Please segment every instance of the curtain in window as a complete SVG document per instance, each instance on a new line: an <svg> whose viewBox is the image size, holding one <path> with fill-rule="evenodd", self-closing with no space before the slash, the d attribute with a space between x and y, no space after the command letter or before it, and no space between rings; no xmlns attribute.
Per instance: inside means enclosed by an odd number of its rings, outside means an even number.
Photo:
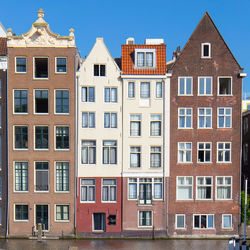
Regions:
<svg viewBox="0 0 250 250"><path fill-rule="evenodd" d="M151 51L150 53L146 53L146 67L153 67L153 54Z"/></svg>
<svg viewBox="0 0 250 250"><path fill-rule="evenodd" d="M134 86L134 82L129 82L128 89L128 97L130 98L134 98L135 97Z"/></svg>
<svg viewBox="0 0 250 250"><path fill-rule="evenodd" d="M133 167L139 167L140 166L139 153L131 153L130 156L130 166Z"/></svg>
<svg viewBox="0 0 250 250"><path fill-rule="evenodd" d="M133 183L129 184L129 198L132 199L137 199L137 184L134 183L132 184Z"/></svg>
<svg viewBox="0 0 250 250"><path fill-rule="evenodd" d="M162 98L162 83L161 82L157 82L156 85L156 98Z"/></svg>
<svg viewBox="0 0 250 250"><path fill-rule="evenodd" d="M105 128L109 128L110 126L110 113L105 113L104 116L104 126Z"/></svg>
<svg viewBox="0 0 250 250"><path fill-rule="evenodd" d="M220 199L230 199L231 197L231 187L217 187L217 198Z"/></svg>
<svg viewBox="0 0 250 250"><path fill-rule="evenodd" d="M145 212L146 214L146 226L151 226L152 225L151 216L151 211L147 211Z"/></svg>
<svg viewBox="0 0 250 250"><path fill-rule="evenodd" d="M197 189L198 193L198 198L201 199L207 199L208 198L207 195L207 191L206 187L198 187L198 191Z"/></svg>
<svg viewBox="0 0 250 250"><path fill-rule="evenodd" d="M117 102L117 89L115 88L111 88L111 101L113 102Z"/></svg>
<svg viewBox="0 0 250 250"><path fill-rule="evenodd" d="M87 187L86 186L82 186L81 189L81 201L87 201Z"/></svg>
<svg viewBox="0 0 250 250"><path fill-rule="evenodd" d="M105 102L110 102L110 88L105 88Z"/></svg>
<svg viewBox="0 0 250 250"><path fill-rule="evenodd" d="M88 113L82 113L82 126L83 128L87 128L88 126Z"/></svg>
<svg viewBox="0 0 250 250"><path fill-rule="evenodd" d="M140 136L140 122L135 122L131 121L130 124L130 135L133 136Z"/></svg>
<svg viewBox="0 0 250 250"><path fill-rule="evenodd" d="M113 113L111 115L111 128L117 128L117 114Z"/></svg>
<svg viewBox="0 0 250 250"><path fill-rule="evenodd" d="M109 147L104 147L103 150L103 164L109 164Z"/></svg>
<svg viewBox="0 0 250 250"><path fill-rule="evenodd" d="M88 148L86 147L82 147L81 153L82 159L81 160L83 164L88 164Z"/></svg>
<svg viewBox="0 0 250 250"><path fill-rule="evenodd" d="M91 186L90 188L89 186L89 201L94 201L95 199L95 187Z"/></svg>
<svg viewBox="0 0 250 250"><path fill-rule="evenodd" d="M178 199L182 200L189 199L192 197L192 188L190 187L178 187L178 191L177 193Z"/></svg>
<svg viewBox="0 0 250 250"><path fill-rule="evenodd" d="M116 201L116 187L115 186L111 186L110 189L110 201Z"/></svg>
<svg viewBox="0 0 250 250"><path fill-rule="evenodd" d="M117 154L116 150L117 152L116 147L111 147L110 150L110 164L116 164L117 162L116 157L117 159Z"/></svg>
<svg viewBox="0 0 250 250"><path fill-rule="evenodd" d="M150 85L147 81L146 83L141 83L140 88L140 97L143 98L149 98L150 96Z"/></svg>
<svg viewBox="0 0 250 250"><path fill-rule="evenodd" d="M95 164L96 160L95 158L96 154L96 150L95 147L90 147L89 150L89 164Z"/></svg>
<svg viewBox="0 0 250 250"><path fill-rule="evenodd" d="M232 227L231 222L231 215L224 215L223 218L223 228L231 228Z"/></svg>
<svg viewBox="0 0 250 250"><path fill-rule="evenodd" d="M158 136L162 133L160 133L161 127L161 123L157 121L157 122L155 121L153 122L151 122L151 136Z"/></svg>
<svg viewBox="0 0 250 250"><path fill-rule="evenodd" d="M137 66L139 67L143 67L144 65L144 53L142 52L138 52L137 55Z"/></svg>
<svg viewBox="0 0 250 250"><path fill-rule="evenodd" d="M94 128L95 126L95 113L89 113L89 126L90 128Z"/></svg>
<svg viewBox="0 0 250 250"><path fill-rule="evenodd" d="M108 187L106 186L104 186L102 190L102 200L104 201L108 201L109 200L108 191Z"/></svg>
<svg viewBox="0 0 250 250"><path fill-rule="evenodd" d="M162 199L162 184L158 183L156 184L154 184L154 199Z"/></svg>
<svg viewBox="0 0 250 250"><path fill-rule="evenodd" d="M95 90L94 92L95 88L93 87L89 87L89 102L95 102Z"/></svg>

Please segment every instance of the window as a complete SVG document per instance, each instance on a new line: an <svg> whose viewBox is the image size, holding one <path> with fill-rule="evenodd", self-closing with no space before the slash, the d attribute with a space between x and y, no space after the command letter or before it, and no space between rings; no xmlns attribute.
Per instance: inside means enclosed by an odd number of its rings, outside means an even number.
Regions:
<svg viewBox="0 0 250 250"><path fill-rule="evenodd" d="M67 71L67 58L65 57L57 57L56 60L56 73L66 73Z"/></svg>
<svg viewBox="0 0 250 250"><path fill-rule="evenodd" d="M150 115L150 120L151 118L150 125L150 136L161 136L161 115Z"/></svg>
<svg viewBox="0 0 250 250"><path fill-rule="evenodd" d="M192 143L190 142L179 142L178 145L178 163L191 163L192 161Z"/></svg>
<svg viewBox="0 0 250 250"><path fill-rule="evenodd" d="M247 165L248 163L248 143L244 143L243 146L243 161L244 165Z"/></svg>
<svg viewBox="0 0 250 250"><path fill-rule="evenodd" d="M211 44L209 43L203 43L201 44L201 48L202 52L201 50L202 55L201 53L201 58L211 58Z"/></svg>
<svg viewBox="0 0 250 250"><path fill-rule="evenodd" d="M162 98L162 82L156 82L156 98Z"/></svg>
<svg viewBox="0 0 250 250"><path fill-rule="evenodd" d="M128 85L128 98L135 98L135 83L133 82L129 82Z"/></svg>
<svg viewBox="0 0 250 250"><path fill-rule="evenodd" d="M116 196L117 188L116 179L103 179L102 184L102 201L105 202L115 202L116 200Z"/></svg>
<svg viewBox="0 0 250 250"><path fill-rule="evenodd" d="M82 102L95 102L95 87L82 87Z"/></svg>
<svg viewBox="0 0 250 250"><path fill-rule="evenodd" d="M106 72L105 65L103 65L95 64L94 67L94 76L105 76L106 74Z"/></svg>
<svg viewBox="0 0 250 250"><path fill-rule="evenodd" d="M56 126L56 149L69 149L69 127L65 126Z"/></svg>
<svg viewBox="0 0 250 250"><path fill-rule="evenodd" d="M198 128L203 128L205 129L212 128L212 108L198 108Z"/></svg>
<svg viewBox="0 0 250 250"><path fill-rule="evenodd" d="M35 77L33 78L44 79L44 78L47 79L48 77L48 58L44 58L46 57L42 58L34 58L34 75Z"/></svg>
<svg viewBox="0 0 250 250"><path fill-rule="evenodd" d="M211 200L212 198L212 177L196 177L196 199L199 200Z"/></svg>
<svg viewBox="0 0 250 250"><path fill-rule="evenodd" d="M197 229L209 229L214 228L214 215L210 215L204 214L205 215L201 214L203 215L194 215L193 220L194 218L194 228Z"/></svg>
<svg viewBox="0 0 250 250"><path fill-rule="evenodd" d="M95 202L95 179L81 179L81 201L84 202Z"/></svg>
<svg viewBox="0 0 250 250"><path fill-rule="evenodd" d="M15 140L14 146L15 144L15 149L28 149L28 126L15 126L14 128L15 138L14 136Z"/></svg>
<svg viewBox="0 0 250 250"><path fill-rule="evenodd" d="M103 141L103 164L117 164L117 141Z"/></svg>
<svg viewBox="0 0 250 250"><path fill-rule="evenodd" d="M155 68L156 66L156 53L155 49L135 49L135 68Z"/></svg>
<svg viewBox="0 0 250 250"><path fill-rule="evenodd" d="M141 115L130 115L130 136L141 136Z"/></svg>
<svg viewBox="0 0 250 250"><path fill-rule="evenodd" d="M49 141L47 140L49 140L48 136L49 136L48 134L49 130L48 126L35 126L35 149L48 149Z"/></svg>
<svg viewBox="0 0 250 250"><path fill-rule="evenodd" d="M26 73L27 71L27 61L26 57L17 57L15 58L16 64L15 72L18 73Z"/></svg>
<svg viewBox="0 0 250 250"><path fill-rule="evenodd" d="M59 114L68 114L69 112L69 90L57 90L55 91L56 97L56 112L54 113Z"/></svg>
<svg viewBox="0 0 250 250"><path fill-rule="evenodd" d="M117 128L117 113L104 113L104 128Z"/></svg>
<svg viewBox="0 0 250 250"><path fill-rule="evenodd" d="M93 112L82 112L82 127L85 128L95 128L95 113Z"/></svg>
<svg viewBox="0 0 250 250"><path fill-rule="evenodd" d="M140 87L140 98L150 98L150 83L148 82L141 82Z"/></svg>
<svg viewBox="0 0 250 250"><path fill-rule="evenodd" d="M212 147L211 143L199 142L198 145L198 162L201 163L210 163L211 161L211 154L212 150L211 152Z"/></svg>
<svg viewBox="0 0 250 250"><path fill-rule="evenodd" d="M139 168L141 165L141 147L130 147L130 167L133 168Z"/></svg>
<svg viewBox="0 0 250 250"><path fill-rule="evenodd" d="M15 221L28 221L29 207L28 205L17 205L16 203L15 208Z"/></svg>
<svg viewBox="0 0 250 250"><path fill-rule="evenodd" d="M84 164L96 164L96 141L89 140L91 141L86 140L82 140L81 155L81 163Z"/></svg>
<svg viewBox="0 0 250 250"><path fill-rule="evenodd" d="M232 215L230 214L223 214L222 217L222 228L225 229L231 229L232 227Z"/></svg>
<svg viewBox="0 0 250 250"><path fill-rule="evenodd" d="M218 108L218 128L231 128L232 126L232 108Z"/></svg>
<svg viewBox="0 0 250 250"><path fill-rule="evenodd" d="M56 162L56 191L65 192L65 191L69 191L69 163L67 162Z"/></svg>
<svg viewBox="0 0 250 250"><path fill-rule="evenodd" d="M232 95L232 77L218 77L218 95Z"/></svg>
<svg viewBox="0 0 250 250"><path fill-rule="evenodd" d="M117 101L117 88L105 88L105 94L104 99L106 103L110 103L111 102L116 103Z"/></svg>
<svg viewBox="0 0 250 250"><path fill-rule="evenodd" d="M56 221L69 221L69 205L56 205Z"/></svg>
<svg viewBox="0 0 250 250"><path fill-rule="evenodd" d="M47 162L35 162L35 191L49 191L49 163Z"/></svg>
<svg viewBox="0 0 250 250"><path fill-rule="evenodd" d="M151 149L150 156L150 167L153 168L160 168L161 166L161 147L159 147L151 146L150 149Z"/></svg>
<svg viewBox="0 0 250 250"><path fill-rule="evenodd" d="M198 77L198 95L212 95L212 77Z"/></svg>
<svg viewBox="0 0 250 250"><path fill-rule="evenodd" d="M189 200L193 199L193 181L192 177L185 176L181 177L179 177L181 176L177 177L177 200Z"/></svg>
<svg viewBox="0 0 250 250"><path fill-rule="evenodd" d="M226 163L231 162L231 143L229 142L218 142L217 145L217 162L222 163Z"/></svg>
<svg viewBox="0 0 250 250"><path fill-rule="evenodd" d="M179 77L178 80L178 95L192 95L192 79L193 81L192 77Z"/></svg>
<svg viewBox="0 0 250 250"><path fill-rule="evenodd" d="M27 113L28 111L28 91L26 90L14 90L14 113Z"/></svg>
<svg viewBox="0 0 250 250"><path fill-rule="evenodd" d="M28 191L28 162L15 162L15 191Z"/></svg>
<svg viewBox="0 0 250 250"><path fill-rule="evenodd" d="M163 182L162 178L129 178L128 181L128 199L138 199L137 195L139 192L139 200L140 204L151 204L151 202L152 198L156 200L158 199L162 199L162 190ZM139 181L139 186L138 184Z"/></svg>
<svg viewBox="0 0 250 250"><path fill-rule="evenodd" d="M178 108L178 128L192 128L192 108Z"/></svg>
<svg viewBox="0 0 250 250"><path fill-rule="evenodd" d="M219 200L223 200L232 199L232 177L216 177L216 199Z"/></svg>
<svg viewBox="0 0 250 250"><path fill-rule="evenodd" d="M139 227L152 227L152 211L139 211Z"/></svg>
<svg viewBox="0 0 250 250"><path fill-rule="evenodd" d="M110 214L108 217L108 225L116 225L116 215L114 215Z"/></svg>
<svg viewBox="0 0 250 250"><path fill-rule="evenodd" d="M181 214L176 214L176 222L175 226L176 224L176 229L185 229L185 215Z"/></svg>
<svg viewBox="0 0 250 250"><path fill-rule="evenodd" d="M35 113L48 113L48 90L35 90Z"/></svg>
<svg viewBox="0 0 250 250"><path fill-rule="evenodd" d="M244 117L243 124L243 132L245 136L248 132L248 117Z"/></svg>

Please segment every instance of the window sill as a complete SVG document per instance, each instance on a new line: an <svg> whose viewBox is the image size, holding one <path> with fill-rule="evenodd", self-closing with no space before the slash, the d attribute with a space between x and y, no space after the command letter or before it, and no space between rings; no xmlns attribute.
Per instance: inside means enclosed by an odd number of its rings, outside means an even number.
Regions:
<svg viewBox="0 0 250 250"><path fill-rule="evenodd" d="M60 75L65 75L69 73L66 72L55 72L56 76L57 74Z"/></svg>
<svg viewBox="0 0 250 250"><path fill-rule="evenodd" d="M49 80L49 78L34 78L33 76L33 80Z"/></svg>
<svg viewBox="0 0 250 250"><path fill-rule="evenodd" d="M49 115L49 113L34 113L34 115Z"/></svg>
<svg viewBox="0 0 250 250"><path fill-rule="evenodd" d="M23 72L15 72L15 74L27 74L27 71Z"/></svg>
<svg viewBox="0 0 250 250"><path fill-rule="evenodd" d="M54 115L69 115L71 113L54 113Z"/></svg>
<svg viewBox="0 0 250 250"><path fill-rule="evenodd" d="M28 151L30 149L26 148L28 149L24 148L15 148L12 150L19 151Z"/></svg>
<svg viewBox="0 0 250 250"><path fill-rule="evenodd" d="M95 204L97 202L93 201L80 201L81 204Z"/></svg>
<svg viewBox="0 0 250 250"><path fill-rule="evenodd" d="M218 98L219 97L231 96L232 98L233 94L217 94Z"/></svg>
<svg viewBox="0 0 250 250"><path fill-rule="evenodd" d="M14 115L28 115L30 113L24 112L26 113L18 112L13 112Z"/></svg>
<svg viewBox="0 0 250 250"><path fill-rule="evenodd" d="M197 94L198 97L204 97L209 96L213 96L213 94Z"/></svg>
<svg viewBox="0 0 250 250"><path fill-rule="evenodd" d="M71 221L69 220L55 220L55 223L69 223Z"/></svg>

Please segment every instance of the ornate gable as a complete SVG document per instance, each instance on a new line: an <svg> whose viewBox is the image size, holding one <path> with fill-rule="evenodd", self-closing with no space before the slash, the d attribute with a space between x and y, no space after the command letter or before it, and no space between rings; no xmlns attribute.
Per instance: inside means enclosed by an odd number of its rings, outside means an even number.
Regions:
<svg viewBox="0 0 250 250"><path fill-rule="evenodd" d="M8 41L8 47L76 47L75 44L74 30L72 29L69 30L70 32L69 36L61 36L52 32L49 27L49 24L43 19L44 15L44 11L40 8L38 12L38 19L32 25L31 29L27 33L17 36L16 35L12 33L12 29L8 29L7 37Z"/></svg>

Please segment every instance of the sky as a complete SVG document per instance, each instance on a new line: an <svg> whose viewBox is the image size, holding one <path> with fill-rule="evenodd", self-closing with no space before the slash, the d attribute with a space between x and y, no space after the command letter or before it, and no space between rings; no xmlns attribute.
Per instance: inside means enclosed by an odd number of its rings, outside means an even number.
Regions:
<svg viewBox="0 0 250 250"><path fill-rule="evenodd" d="M173 52L179 45L182 49L206 11L209 13L230 49L241 66L248 75L243 81L243 92L250 92L250 0L243 0L239 1L231 0L135 0L38 0L8 0L6 1L2 0L1 4L0 21L6 29L11 28L18 35L25 33L29 31L33 22L37 20L37 12L41 7L45 12L44 20L49 24L52 31L61 35L69 35L69 28L74 28L75 34L76 44L80 53L81 57L87 56L94 44L97 37L103 37L106 45L113 57L121 57L121 44L125 44L127 37L134 37L136 44L144 43L146 38L163 38L167 46L167 61L171 60Z"/></svg>

